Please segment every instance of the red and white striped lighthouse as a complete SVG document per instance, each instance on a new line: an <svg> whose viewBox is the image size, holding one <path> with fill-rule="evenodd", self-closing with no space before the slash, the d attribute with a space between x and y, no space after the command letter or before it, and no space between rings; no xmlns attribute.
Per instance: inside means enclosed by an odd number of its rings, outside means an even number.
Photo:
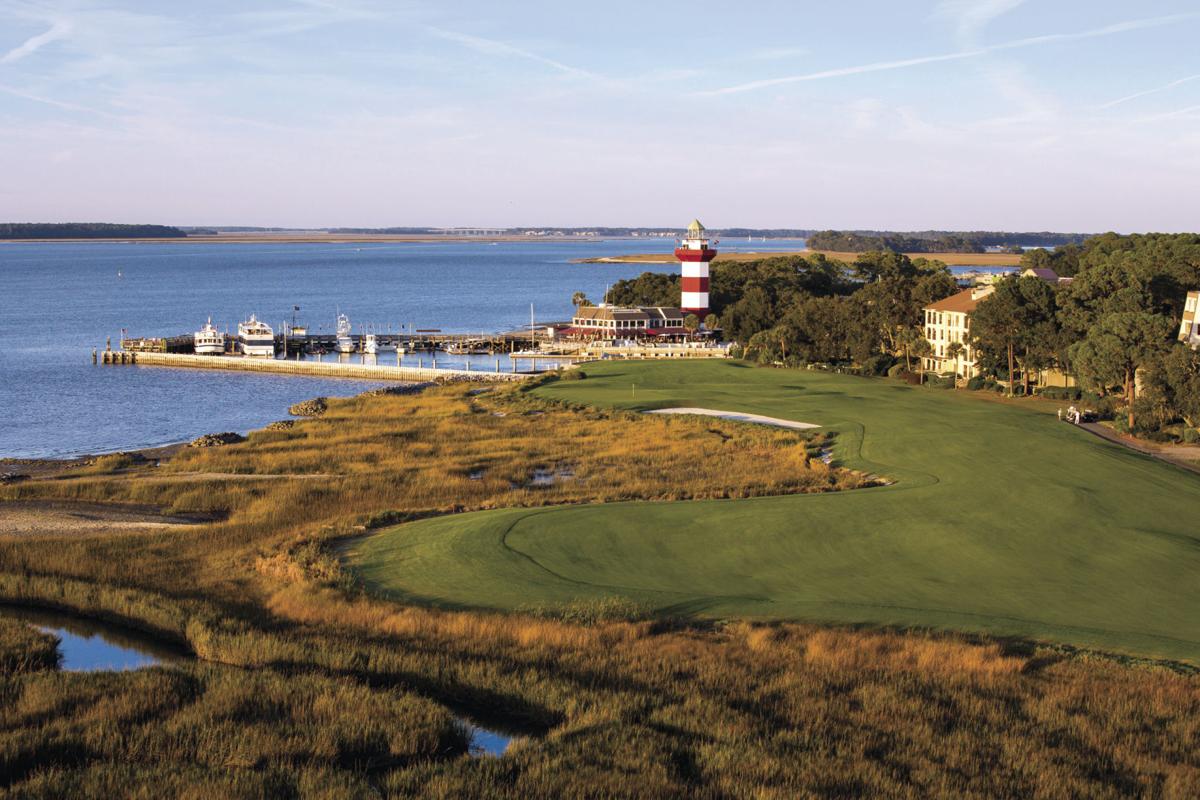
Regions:
<svg viewBox="0 0 1200 800"><path fill-rule="evenodd" d="M709 239L705 229L698 219L689 224L685 238L678 241L674 254L681 263L682 269L681 298L681 310L686 314L695 314L702 322L709 313L709 263L717 256L717 251L709 246Z"/></svg>

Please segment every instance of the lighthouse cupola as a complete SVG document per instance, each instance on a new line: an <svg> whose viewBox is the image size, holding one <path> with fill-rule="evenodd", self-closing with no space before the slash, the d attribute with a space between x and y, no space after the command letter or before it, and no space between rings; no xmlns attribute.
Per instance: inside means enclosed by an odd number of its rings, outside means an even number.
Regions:
<svg viewBox="0 0 1200 800"><path fill-rule="evenodd" d="M684 238L678 240L674 254L681 263L682 272L681 291L681 310L686 314L695 314L701 321L709 314L709 263L717 256L717 251L710 244L708 233L699 220L695 218L688 227Z"/></svg>

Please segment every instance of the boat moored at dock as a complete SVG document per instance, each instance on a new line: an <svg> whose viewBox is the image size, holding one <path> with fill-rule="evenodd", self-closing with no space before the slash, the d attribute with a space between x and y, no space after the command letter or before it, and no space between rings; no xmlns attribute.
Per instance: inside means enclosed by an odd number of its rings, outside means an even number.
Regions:
<svg viewBox="0 0 1200 800"><path fill-rule="evenodd" d="M353 353L356 349L355 342L352 333L352 326L347 316L343 314L339 313L337 317L335 351L339 353Z"/></svg>
<svg viewBox="0 0 1200 800"><path fill-rule="evenodd" d="M205 325L194 334L194 353L202 355L220 355L225 353L226 347L226 338L224 333L220 331L212 324L210 316Z"/></svg>
<svg viewBox="0 0 1200 800"><path fill-rule="evenodd" d="M267 323L257 320L256 316L252 314L249 320L238 324L238 336L241 353L245 356L273 358L275 354L275 338L273 330Z"/></svg>

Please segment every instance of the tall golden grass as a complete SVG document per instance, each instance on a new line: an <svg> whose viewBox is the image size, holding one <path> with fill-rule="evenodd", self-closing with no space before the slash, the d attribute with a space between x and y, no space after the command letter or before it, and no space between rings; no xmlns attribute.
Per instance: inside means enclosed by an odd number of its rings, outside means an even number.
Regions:
<svg viewBox="0 0 1200 800"><path fill-rule="evenodd" d="M0 541L0 599L68 609L133 625L186 645L204 661L175 671L92 676L5 670L0 688L0 785L14 796L76 795L565 797L578 796L1200 797L1200 679L1193 673L1027 644L910 632L853 630L794 624L690 623L640 618L635 608L582 606L564 619L531 614L467 613L400 605L361 594L346 582L324 545L369 523L501 505L834 489L858 485L861 477L813 463L811 437L726 423L555 407L514 392L474 396L452 386L416 397L375 397L333 402L327 414L285 430L255 433L246 444L185 453L167 465L7 487L4 495L147 503L176 510L221 512L219 521L178 531L99 537ZM465 735L449 710L513 727L527 734L502 760L465 760ZM534 470L570 466L575 479L543 487L529 486ZM669 468L683 453L696 469L685 476Z"/></svg>

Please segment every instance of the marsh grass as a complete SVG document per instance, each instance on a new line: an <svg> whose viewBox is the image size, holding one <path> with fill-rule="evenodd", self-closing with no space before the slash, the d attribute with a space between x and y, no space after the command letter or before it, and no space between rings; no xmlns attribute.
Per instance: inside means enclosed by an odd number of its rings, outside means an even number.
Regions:
<svg viewBox="0 0 1200 800"><path fill-rule="evenodd" d="M56 669L60 663L57 637L38 631L33 627L20 621L0 618L0 673L11 674L42 670Z"/></svg>
<svg viewBox="0 0 1200 800"><path fill-rule="evenodd" d="M152 504L173 511L223 511L222 520L183 531L77 539L62 537L0 542L0 597L120 621L185 645L203 661L182 667L112 675L6 671L0 682L0 786L14 796L440 796L985 797L1195 797L1200 793L1200 679L1193 674L1030 645L925 633L742 622L689 624L646 618L641 609L618 599L508 615L405 606L364 595L349 584L326 544L375 526L474 508L627 499L675 499L853 488L865 478L818 462L827 437L706 420L568 408L512 391L475 395L450 386L424 394L331 401L326 413L227 447L187 451L160 468L114 464L111 472L5 487L3 496L70 498ZM526 734L501 760L465 759L465 731L450 711L503 723ZM46 643L0 627L4 650L35 653ZM575 478L534 489L527 485L535 471L569 465Z"/></svg>

